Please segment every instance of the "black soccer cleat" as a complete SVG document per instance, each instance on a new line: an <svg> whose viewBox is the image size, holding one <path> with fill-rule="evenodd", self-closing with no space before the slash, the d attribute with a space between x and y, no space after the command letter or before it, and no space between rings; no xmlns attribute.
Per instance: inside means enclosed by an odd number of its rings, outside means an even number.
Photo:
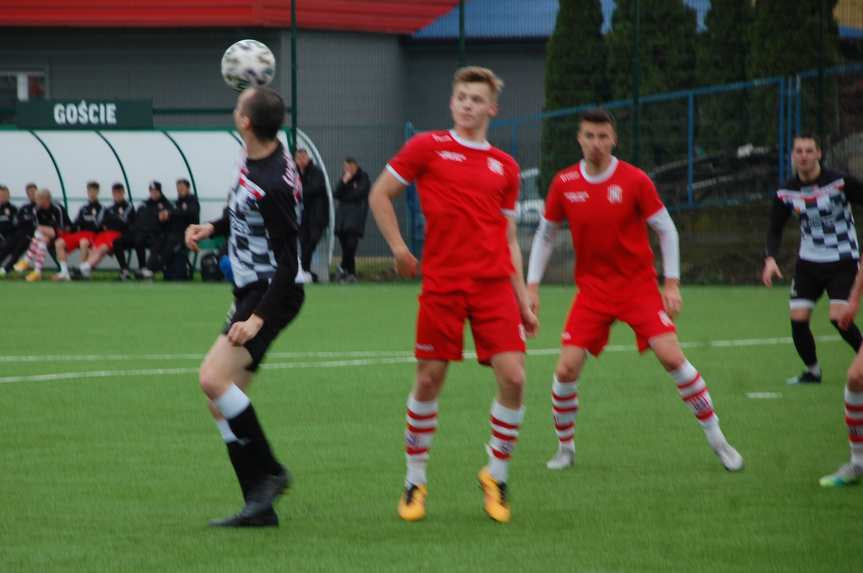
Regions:
<svg viewBox="0 0 863 573"><path fill-rule="evenodd" d="M290 487L292 480L291 474L287 469L283 467L280 473L268 475L253 484L249 491L248 497L245 506L238 515L246 517L254 517L264 514L267 510L271 510L276 500Z"/></svg>
<svg viewBox="0 0 863 573"><path fill-rule="evenodd" d="M215 527L230 527L234 528L245 527L278 527L279 523L279 518L271 506L267 511L255 516L243 515L242 511L235 515L226 518L210 521L208 526Z"/></svg>
<svg viewBox="0 0 863 573"><path fill-rule="evenodd" d="M820 384L823 378L819 375L817 376L806 370L799 375L795 377L789 379L785 382L790 385L801 384Z"/></svg>

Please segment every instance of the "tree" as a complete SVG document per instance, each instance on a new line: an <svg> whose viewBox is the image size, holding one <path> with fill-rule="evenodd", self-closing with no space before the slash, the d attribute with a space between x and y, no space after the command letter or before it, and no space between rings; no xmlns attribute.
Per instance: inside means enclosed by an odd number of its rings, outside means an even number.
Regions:
<svg viewBox="0 0 863 573"><path fill-rule="evenodd" d="M833 14L839 0L797 0L793 2L777 2L769 0L756 0L750 42L749 74L752 79L774 76L790 76L802 71L817 68L819 61L819 38L822 9L824 17L823 38L823 60L826 68L839 63L838 27ZM777 140L777 90L760 89L753 95L752 102L753 129L756 138L761 142L775 144ZM801 120L804 128L814 130L819 104L816 94L817 80L813 78L803 81L803 105ZM835 98L835 90L829 87L823 95L823 101L826 105ZM831 113L824 113L824 117L829 119Z"/></svg>
<svg viewBox="0 0 863 573"><path fill-rule="evenodd" d="M748 69L749 35L754 15L752 0L711 0L711 6L705 20L706 30L699 34L696 52L696 78L699 86L707 86L745 81L749 78ZM747 143L749 138L749 119L748 94L744 90L700 96L697 101L698 109L697 140L698 146L708 151L715 151L732 149Z"/></svg>
<svg viewBox="0 0 863 573"><path fill-rule="evenodd" d="M635 38L635 1L640 2L641 22L637 52L640 62L640 74L639 91L642 96L677 90L689 89L695 87L695 74L696 12L679 0L617 0L617 6L613 15L611 31L608 35L609 51L609 79L612 99L631 99L633 95L633 42ZM683 99L642 105L640 124L640 164L649 167L685 157L687 145L687 103ZM618 153L624 157L632 156L633 147L628 126L632 116L630 110L619 114L621 138Z"/></svg>
<svg viewBox="0 0 863 573"><path fill-rule="evenodd" d="M606 100L607 95L606 68L607 49L601 33L603 18L600 0L560 0L559 10L554 31L547 44L545 83L545 111L553 111ZM573 115L546 119L543 124L540 192L544 195L554 173L577 160L579 156L578 145L576 141L578 118Z"/></svg>

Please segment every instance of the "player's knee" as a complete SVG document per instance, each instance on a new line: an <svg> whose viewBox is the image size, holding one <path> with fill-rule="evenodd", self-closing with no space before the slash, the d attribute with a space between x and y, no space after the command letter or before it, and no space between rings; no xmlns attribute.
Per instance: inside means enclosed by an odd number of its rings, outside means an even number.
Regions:
<svg viewBox="0 0 863 573"><path fill-rule="evenodd" d="M863 391L863 369L853 367L848 370L847 377L847 385L849 389L854 392L859 392Z"/></svg>
<svg viewBox="0 0 863 573"><path fill-rule="evenodd" d="M65 248L65 242L62 238L58 238L55 242L55 249L61 249Z"/></svg>
<svg viewBox="0 0 863 573"><path fill-rule="evenodd" d="M442 384L442 379L431 372L417 372L416 381L417 390L424 395L435 394Z"/></svg>
<svg viewBox="0 0 863 573"><path fill-rule="evenodd" d="M202 390L207 396L213 399L219 395L223 382L217 370L205 362L199 369L199 383Z"/></svg>
<svg viewBox="0 0 863 573"><path fill-rule="evenodd" d="M559 382L566 383L575 382L579 376L580 370L580 365L565 363L563 364L558 364L555 370L555 376Z"/></svg>

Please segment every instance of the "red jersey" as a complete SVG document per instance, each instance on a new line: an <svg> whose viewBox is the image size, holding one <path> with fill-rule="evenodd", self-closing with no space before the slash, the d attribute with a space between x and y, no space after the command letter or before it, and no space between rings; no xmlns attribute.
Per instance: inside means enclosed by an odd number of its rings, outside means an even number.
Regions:
<svg viewBox="0 0 863 573"><path fill-rule="evenodd" d="M453 131L434 131L413 136L387 165L387 170L403 184L416 183L426 224L425 242L422 261L423 282L425 290L460 290L469 280L508 277L514 272L507 240L508 215L514 217L520 184L520 171L517 163L511 156L485 142L481 144L460 139Z"/></svg>
<svg viewBox="0 0 863 573"><path fill-rule="evenodd" d="M605 173L595 177L585 174L584 161L558 172L552 181L546 201L545 219L555 223L569 222L575 254L575 282L581 291L617 300L626 298L649 281L656 283L657 276L654 265L654 256L649 243L646 220L664 208L653 183L643 171L614 157Z"/></svg>

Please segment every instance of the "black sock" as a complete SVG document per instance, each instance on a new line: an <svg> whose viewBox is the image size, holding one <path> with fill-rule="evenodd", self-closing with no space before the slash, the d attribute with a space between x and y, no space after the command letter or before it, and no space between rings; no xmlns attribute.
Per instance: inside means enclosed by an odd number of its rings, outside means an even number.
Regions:
<svg viewBox="0 0 863 573"><path fill-rule="evenodd" d="M241 443L248 454L251 468L261 473L273 475L281 473L283 469L274 456L251 403L238 415L228 420L228 424Z"/></svg>
<svg viewBox="0 0 863 573"><path fill-rule="evenodd" d="M856 324L852 322L849 326L847 330L842 330L839 326L838 321L832 320L830 321L837 330L842 338L851 346L855 353L860 350L861 343L863 343L863 338L859 329Z"/></svg>
<svg viewBox="0 0 863 573"><path fill-rule="evenodd" d="M247 500L249 492L257 476L254 470L254 466L250 461L246 448L237 441L226 442L229 457L242 491L244 500Z"/></svg>
<svg viewBox="0 0 863 573"><path fill-rule="evenodd" d="M807 367L811 367L817 364L817 358L814 338L811 331L808 321L797 321L791 320L793 342L799 355Z"/></svg>

